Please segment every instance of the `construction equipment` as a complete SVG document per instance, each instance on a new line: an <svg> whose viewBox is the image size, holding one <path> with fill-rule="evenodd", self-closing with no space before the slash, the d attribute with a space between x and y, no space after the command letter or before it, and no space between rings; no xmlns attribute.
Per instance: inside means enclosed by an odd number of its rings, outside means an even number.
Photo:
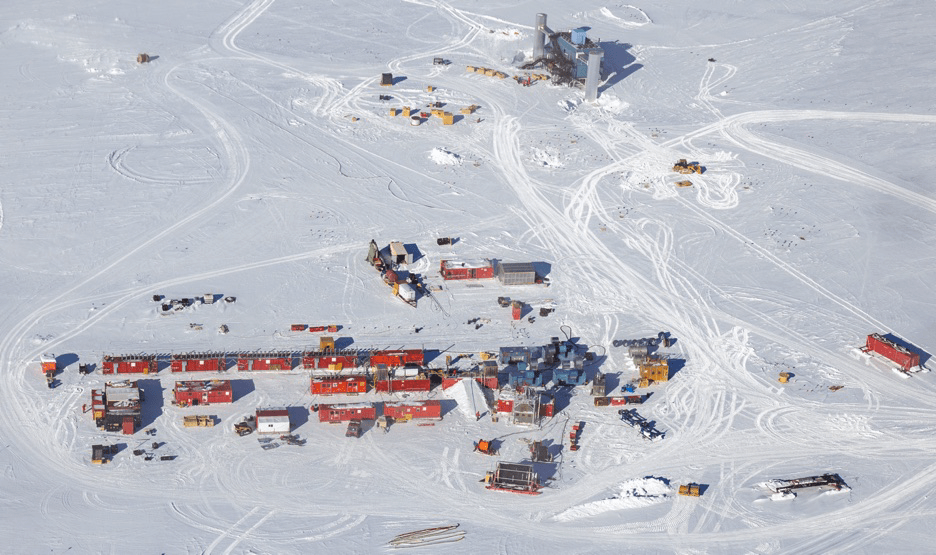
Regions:
<svg viewBox="0 0 936 555"><path fill-rule="evenodd" d="M673 167L673 171L678 173L685 174L691 174L693 173L700 174L703 172L703 168L696 162L689 163L686 159L680 159L675 163Z"/></svg>
<svg viewBox="0 0 936 555"><path fill-rule="evenodd" d="M553 458L549 452L548 447L544 445L542 441L533 441L530 446L531 456L531 460L534 462L552 462Z"/></svg>
<svg viewBox="0 0 936 555"><path fill-rule="evenodd" d="M475 444L475 448L474 450L483 454L493 456L498 454L498 450L494 447L493 440L480 440Z"/></svg>
<svg viewBox="0 0 936 555"><path fill-rule="evenodd" d="M791 377L792 377L792 373L788 372L782 372L779 374L778 381L781 383L788 383Z"/></svg>
<svg viewBox="0 0 936 555"><path fill-rule="evenodd" d="M253 425L251 424L252 416L246 420L235 424L234 429L236 433L240 436L244 436L248 435L252 433L254 429Z"/></svg>
<svg viewBox="0 0 936 555"><path fill-rule="evenodd" d="M488 484L486 489L533 495L539 494L541 486L532 464L498 462L495 471L486 475L485 480Z"/></svg>
<svg viewBox="0 0 936 555"><path fill-rule="evenodd" d="M151 61L151 57L146 53L142 53L137 55L137 62L141 64L143 63L147 63Z"/></svg>
<svg viewBox="0 0 936 555"><path fill-rule="evenodd" d="M688 180L683 180L675 182L676 187L688 187L692 186L692 182Z"/></svg>
<svg viewBox="0 0 936 555"><path fill-rule="evenodd" d="M680 485L678 489L678 494L680 495L692 497L699 497L701 494L700 485L695 483L691 483L684 485Z"/></svg>

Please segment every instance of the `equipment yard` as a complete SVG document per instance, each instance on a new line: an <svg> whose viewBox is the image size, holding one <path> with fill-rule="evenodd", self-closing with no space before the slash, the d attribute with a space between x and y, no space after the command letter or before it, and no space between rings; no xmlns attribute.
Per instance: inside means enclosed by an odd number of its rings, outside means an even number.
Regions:
<svg viewBox="0 0 936 555"><path fill-rule="evenodd" d="M5 5L0 236L0 478L5 553L382 553L404 549L422 553L920 553L930 551L934 514L936 386L930 354L936 347L936 194L931 186L936 65L930 46L936 12L918 3L694 2L610 3L395 2L389 4L277 0L133 3L12 0Z"/></svg>

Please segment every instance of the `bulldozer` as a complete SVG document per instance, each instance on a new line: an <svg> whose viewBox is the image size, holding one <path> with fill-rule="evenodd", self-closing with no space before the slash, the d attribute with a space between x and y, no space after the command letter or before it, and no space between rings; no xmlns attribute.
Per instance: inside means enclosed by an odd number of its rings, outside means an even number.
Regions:
<svg viewBox="0 0 936 555"><path fill-rule="evenodd" d="M702 172L702 168L698 162L694 162L690 163L685 159L680 159L675 163L673 167L673 171L683 174L690 174L694 173L701 174Z"/></svg>
<svg viewBox="0 0 936 555"><path fill-rule="evenodd" d="M248 435L252 433L254 428L251 423L252 417L250 419L235 424L234 429L236 433L240 436L244 436Z"/></svg>
<svg viewBox="0 0 936 555"><path fill-rule="evenodd" d="M701 494L701 489L699 484L694 483L690 483L685 485L680 485L678 491L679 495L693 497L699 497Z"/></svg>
<svg viewBox="0 0 936 555"><path fill-rule="evenodd" d="M498 451L493 444L493 440L479 440L475 445L475 450L483 454L492 456L497 455Z"/></svg>

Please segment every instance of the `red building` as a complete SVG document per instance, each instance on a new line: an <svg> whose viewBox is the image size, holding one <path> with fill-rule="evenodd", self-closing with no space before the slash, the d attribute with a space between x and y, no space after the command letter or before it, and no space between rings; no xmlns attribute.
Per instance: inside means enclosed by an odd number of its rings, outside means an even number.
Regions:
<svg viewBox="0 0 936 555"><path fill-rule="evenodd" d="M383 350L373 351L370 355L370 366L375 367L380 364L392 367L403 366L407 364L422 365L424 362L424 351L420 349L414 350Z"/></svg>
<svg viewBox="0 0 936 555"><path fill-rule="evenodd" d="M301 361L304 369L319 369L340 370L354 368L358 367L358 355L356 351L322 352L303 352Z"/></svg>
<svg viewBox="0 0 936 555"><path fill-rule="evenodd" d="M141 410L142 400L137 381L107 382L102 390L91 390L91 412L97 426L107 431L120 431L127 435L132 435L141 424Z"/></svg>
<svg viewBox="0 0 936 555"><path fill-rule="evenodd" d="M866 345L863 350L866 352L875 352L896 363L905 371L920 365L920 359L919 354L914 353L879 334L875 333L868 335Z"/></svg>
<svg viewBox="0 0 936 555"><path fill-rule="evenodd" d="M507 386L499 391L497 399L497 413L506 413L508 414L513 412L514 405L516 398L516 393L511 387Z"/></svg>
<svg viewBox="0 0 936 555"><path fill-rule="evenodd" d="M355 404L319 405L318 409L319 421L331 423L344 422L355 420L372 420L376 419L376 406L372 403L357 403Z"/></svg>
<svg viewBox="0 0 936 555"><path fill-rule="evenodd" d="M383 415L398 421L403 421L413 419L441 419L441 403L437 400L425 400L423 401L415 401L384 403L383 408Z"/></svg>
<svg viewBox="0 0 936 555"><path fill-rule="evenodd" d="M170 369L172 373L187 372L218 372L224 369L224 355L220 353L199 353L197 354L180 354L172 355L170 362Z"/></svg>
<svg viewBox="0 0 936 555"><path fill-rule="evenodd" d="M443 279L448 280L481 279L490 279L494 277L494 269L491 260L488 259L463 261L457 260L442 260L440 263L440 273Z"/></svg>
<svg viewBox="0 0 936 555"><path fill-rule="evenodd" d="M105 355L102 359L101 368L103 374L153 374L158 372L158 364L155 356L151 355L135 355L117 356Z"/></svg>
<svg viewBox="0 0 936 555"><path fill-rule="evenodd" d="M249 371L265 371L292 370L293 364L293 358L291 353L275 352L277 353L262 353L247 355L245 358L249 359ZM238 366L240 370L240 359Z"/></svg>
<svg viewBox="0 0 936 555"><path fill-rule="evenodd" d="M340 377L313 377L311 381L311 393L323 395L342 394L355 394L367 392L367 380L365 376L344 376Z"/></svg>
<svg viewBox="0 0 936 555"><path fill-rule="evenodd" d="M198 381L179 381L175 383L174 389L175 403L180 406L191 406L233 402L233 392L230 380L200 380Z"/></svg>

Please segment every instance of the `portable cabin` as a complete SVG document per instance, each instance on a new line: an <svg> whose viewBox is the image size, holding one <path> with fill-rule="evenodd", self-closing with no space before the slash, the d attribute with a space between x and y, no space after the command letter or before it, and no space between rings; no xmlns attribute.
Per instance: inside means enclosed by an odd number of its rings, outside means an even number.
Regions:
<svg viewBox="0 0 936 555"><path fill-rule="evenodd" d="M367 380L365 376L344 376L342 377L313 377L311 380L311 393L322 395L347 394L367 393Z"/></svg>
<svg viewBox="0 0 936 555"><path fill-rule="evenodd" d="M525 285L534 284L536 279L536 274L533 264L528 262L524 263L502 263L497 264L496 274L499 281L504 285Z"/></svg>
<svg viewBox="0 0 936 555"><path fill-rule="evenodd" d="M502 413L509 414L513 412L514 404L516 400L516 391L507 385L498 392L497 401L497 412Z"/></svg>
<svg viewBox="0 0 936 555"><path fill-rule="evenodd" d="M591 394L593 396L604 396L606 393L606 378L604 373L598 372L595 377L592 383Z"/></svg>
<svg viewBox="0 0 936 555"><path fill-rule="evenodd" d="M198 380L196 381L177 381L174 386L174 396L176 404L180 406L193 406L233 402L233 392L231 382L227 380Z"/></svg>
<svg viewBox="0 0 936 555"><path fill-rule="evenodd" d="M201 353L197 354L173 354L170 360L170 369L172 373L185 372L218 372L224 369L223 355L218 353Z"/></svg>
<svg viewBox="0 0 936 555"><path fill-rule="evenodd" d="M251 371L275 371L284 370L288 371L292 369L292 362L293 358L291 353L275 352L269 353L260 353L256 354L251 357L250 368Z"/></svg>
<svg viewBox="0 0 936 555"><path fill-rule="evenodd" d="M440 265L440 274L444 280L485 279L489 279L494 277L494 270L492 261L489 259L475 259L473 260L441 260Z"/></svg>
<svg viewBox="0 0 936 555"><path fill-rule="evenodd" d="M405 421L413 419L441 419L441 404L439 400L425 400L421 401L391 402L384 403L383 408L383 415L392 418L396 421Z"/></svg>
<svg viewBox="0 0 936 555"><path fill-rule="evenodd" d="M553 417L555 412L555 398L544 393L539 402L538 415L540 419Z"/></svg>
<svg viewBox="0 0 936 555"><path fill-rule="evenodd" d="M411 264L413 261L413 253L408 251L402 242L391 242L389 245L390 254L392 258L393 263L402 265Z"/></svg>
<svg viewBox="0 0 936 555"><path fill-rule="evenodd" d="M158 364L155 356L149 355L135 355L117 356L105 355L102 359L101 368L102 374L149 374L158 372Z"/></svg>
<svg viewBox="0 0 936 555"><path fill-rule="evenodd" d="M379 365L384 365L391 367L403 366L408 364L422 365L425 357L423 349L412 349L408 350L381 350L373 351L370 355L370 364L373 368Z"/></svg>
<svg viewBox="0 0 936 555"><path fill-rule="evenodd" d="M376 419L376 406L372 403L357 403L353 404L337 404L329 405L327 404L319 405L318 409L319 421L331 423L344 422L355 420L372 420Z"/></svg>
<svg viewBox="0 0 936 555"><path fill-rule="evenodd" d="M498 375L498 366L495 360L487 360L482 362L482 374L481 383L483 386L493 390L497 388L499 384Z"/></svg>
<svg viewBox="0 0 936 555"><path fill-rule="evenodd" d="M866 352L875 352L898 364L901 369L907 371L914 367L920 366L920 358L919 354L915 353L878 333L873 333L867 336L866 346L863 350Z"/></svg>
<svg viewBox="0 0 936 555"><path fill-rule="evenodd" d="M266 409L257 409L256 414L257 433L288 434L291 430L291 423L288 409L284 408L270 408Z"/></svg>
<svg viewBox="0 0 936 555"><path fill-rule="evenodd" d="M55 356L51 354L41 354L39 358L41 369L44 375L49 376L54 375L57 371L57 364Z"/></svg>
<svg viewBox="0 0 936 555"><path fill-rule="evenodd" d="M377 392L397 392L428 391L432 388L430 379L420 372L420 369L416 367L400 367L391 369L386 364L377 364L374 374L374 387Z"/></svg>
<svg viewBox="0 0 936 555"><path fill-rule="evenodd" d="M639 374L640 378L645 378L657 382L666 382L669 378L669 370L668 361L665 359L660 359L648 359L643 363L639 365Z"/></svg>
<svg viewBox="0 0 936 555"><path fill-rule="evenodd" d="M383 86L393 86L393 77L392 73L382 73L380 85Z"/></svg>

